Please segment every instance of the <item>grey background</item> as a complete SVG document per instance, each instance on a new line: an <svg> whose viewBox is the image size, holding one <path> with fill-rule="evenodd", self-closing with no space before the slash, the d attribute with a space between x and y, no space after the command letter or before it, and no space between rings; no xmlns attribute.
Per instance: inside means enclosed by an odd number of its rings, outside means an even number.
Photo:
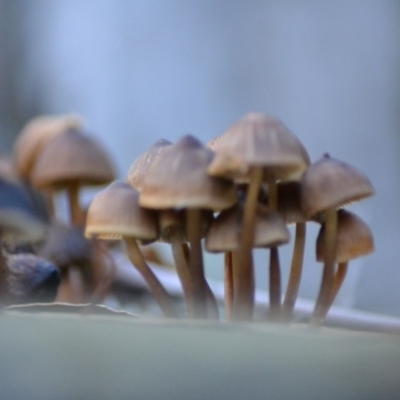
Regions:
<svg viewBox="0 0 400 400"><path fill-rule="evenodd" d="M196 1L162 0L130 1L98 0L0 0L0 148L5 152L11 149L13 139L28 118L41 113L79 112L84 116L91 131L104 142L116 162L120 177L124 178L131 162L161 136L173 141L189 131L206 143L248 111L260 111L280 117L302 140L314 161L326 151L356 166L369 176L377 191L376 197L351 207L371 225L376 239L376 253L354 263L336 304L387 314L400 315L400 242L398 238L399 211L400 79L400 3L396 1L272 1L202 0ZM316 226L309 228L305 273L300 292L302 297L314 300L320 280L320 266L314 262L314 241L317 230ZM267 253L257 253L257 270L260 288L266 288ZM220 258L207 258L210 276L221 276ZM283 252L284 279L287 274L290 249L289 245Z"/></svg>

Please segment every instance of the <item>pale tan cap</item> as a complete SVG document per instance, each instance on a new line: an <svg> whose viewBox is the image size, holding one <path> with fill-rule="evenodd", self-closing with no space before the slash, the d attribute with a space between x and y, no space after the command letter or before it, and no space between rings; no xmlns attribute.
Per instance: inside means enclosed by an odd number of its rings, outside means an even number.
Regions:
<svg viewBox="0 0 400 400"><path fill-rule="evenodd" d="M305 173L302 179L302 187L301 200L303 210L307 218L309 218L320 212L333 208L339 208L344 205L372 196L375 192L367 176L351 165L333 158L326 154L312 165Z"/></svg>
<svg viewBox="0 0 400 400"><path fill-rule="evenodd" d="M214 156L213 152L200 143L194 136L183 136L177 143L166 147L149 168L144 179L139 202L144 207L156 209L175 208L201 208L215 210L221 210L231 206L237 201L233 183L225 179L210 177L207 173L207 168Z"/></svg>
<svg viewBox="0 0 400 400"><path fill-rule="evenodd" d="M126 183L118 181L113 183L98 193L94 198L88 209L85 234L86 237L95 237L102 239L118 240L124 237L132 237L142 240L155 240L158 236L156 212L140 207L138 202L139 192Z"/></svg>
<svg viewBox="0 0 400 400"><path fill-rule="evenodd" d="M367 255L374 251L374 240L370 227L359 217L353 213L342 209L338 211L337 250L336 261L340 263L349 261L353 259ZM322 225L317 239L316 252L317 261L323 262L325 258L325 232L324 225Z"/></svg>

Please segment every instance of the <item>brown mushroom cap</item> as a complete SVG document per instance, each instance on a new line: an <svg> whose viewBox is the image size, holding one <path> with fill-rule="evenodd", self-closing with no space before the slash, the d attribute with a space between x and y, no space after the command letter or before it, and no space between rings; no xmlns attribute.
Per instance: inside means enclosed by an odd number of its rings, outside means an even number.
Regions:
<svg viewBox="0 0 400 400"><path fill-rule="evenodd" d="M375 191L369 180L364 174L354 167L346 163L333 158L326 154L311 166L305 173L302 179L302 187L301 200L303 210L307 218L309 218L320 212L333 208L337 208L350 203L373 195Z"/></svg>
<svg viewBox="0 0 400 400"><path fill-rule="evenodd" d="M81 118L76 115L62 115L58 116L41 116L31 119L22 129L15 143L14 150L14 157L16 169L19 176L23 179L29 181L32 170L38 156L44 147L52 140L59 135L71 129L78 129L82 128L83 123Z"/></svg>
<svg viewBox="0 0 400 400"><path fill-rule="evenodd" d="M32 182L35 186L42 187L51 187L55 189L60 189L72 183L76 183L80 185L101 185L106 184L114 179L114 169L105 151L96 140L75 130L69 130L51 141L42 151L37 160L32 175Z"/></svg>
<svg viewBox="0 0 400 400"><path fill-rule="evenodd" d="M336 262L340 263L364 256L374 251L374 241L372 233L367 224L358 216L351 212L342 209L338 211L337 251L336 256ZM325 232L324 225L321 226L317 240L316 253L317 261L323 262L325 258Z"/></svg>
<svg viewBox="0 0 400 400"><path fill-rule="evenodd" d="M236 205L228 210L221 212L211 225L206 237L206 249L210 252L223 252L236 251L241 249L241 233L242 227L241 223L243 210L241 205ZM290 234L285 223L279 214L270 210L264 206L258 205L256 212L255 230L253 247L259 248L274 247L287 243L290 239Z"/></svg>
<svg viewBox="0 0 400 400"><path fill-rule="evenodd" d="M126 183L118 181L113 183L98 193L94 198L88 209L85 234L86 237L96 237L100 239L110 239L119 240L125 237L132 237L142 240L155 240L158 235L156 215L153 211L141 208L138 202L139 192Z"/></svg>
<svg viewBox="0 0 400 400"><path fill-rule="evenodd" d="M252 112L246 115L231 127L222 135L209 144L214 149L217 155L209 167L209 173L214 176L233 177L235 165L238 169L235 179L246 180L248 171L243 171L243 164L248 168L258 166L267 168L266 172L278 180L286 180L299 179L310 163L308 153L297 137L278 119L259 113ZM226 161L226 170L222 167Z"/></svg>
<svg viewBox="0 0 400 400"><path fill-rule="evenodd" d="M172 144L172 143L165 139L161 138L148 149L148 150L137 157L130 167L127 176L127 180L130 185L137 190L141 191L143 181L146 174L151 164L158 156L163 149Z"/></svg>
<svg viewBox="0 0 400 400"><path fill-rule="evenodd" d="M219 210L232 206L236 201L235 189L232 183L224 179L210 177L207 173L207 168L214 156L213 152L201 144L195 137L187 135L183 137L175 144L166 147L149 168L143 182L142 189L139 201L141 206L155 209L176 208L201 208Z"/></svg>

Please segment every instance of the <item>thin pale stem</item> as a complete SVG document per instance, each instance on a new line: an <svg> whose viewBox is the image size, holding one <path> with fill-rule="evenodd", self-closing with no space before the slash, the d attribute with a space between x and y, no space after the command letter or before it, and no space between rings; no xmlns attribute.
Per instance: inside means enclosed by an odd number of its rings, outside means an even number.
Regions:
<svg viewBox="0 0 400 400"><path fill-rule="evenodd" d="M338 264L338 267L334 277L332 293L331 298L330 307L331 307L335 300L337 296L337 295L341 288L345 278L347 274L348 266L348 262L342 262Z"/></svg>
<svg viewBox="0 0 400 400"><path fill-rule="evenodd" d="M270 312L269 316L271 321L277 321L280 319L281 311L281 277L279 255L277 247L270 249L270 273L269 290Z"/></svg>
<svg viewBox="0 0 400 400"><path fill-rule="evenodd" d="M189 239L190 247L189 266L192 283L194 304L194 317L202 319L208 318L207 317L206 289L201 242L201 209L187 209L186 213L187 227L187 231Z"/></svg>
<svg viewBox="0 0 400 400"><path fill-rule="evenodd" d="M173 301L156 276L147 264L141 253L139 248L135 239L131 238L125 238L124 240L126 244L128 257L132 263L145 280L150 290L161 309L165 315L170 318L179 318Z"/></svg>
<svg viewBox="0 0 400 400"><path fill-rule="evenodd" d="M337 213L335 209L326 210L325 231L325 258L323 274L320 289L310 324L317 327L322 324L330 308L333 284L336 249L337 223Z"/></svg>
<svg viewBox="0 0 400 400"><path fill-rule="evenodd" d="M233 271L232 256L232 252L228 252L224 254L224 290L225 312L225 317L227 321L232 321L232 310L234 293L233 282Z"/></svg>
<svg viewBox="0 0 400 400"><path fill-rule="evenodd" d="M247 192L244 210L241 239L241 250L233 254L233 270L234 290L233 311L232 316L234 320L251 320L253 315L254 303L254 274L253 265L252 248L254 241L255 223L256 209L259 190L262 178L262 168L256 167L251 170L249 187Z"/></svg>
<svg viewBox="0 0 400 400"><path fill-rule="evenodd" d="M292 260L290 274L287 288L283 304L283 310L282 308L283 317L285 321L290 321L292 318L295 304L298 294L301 279L303 264L304 252L306 236L306 223L302 222L296 224L295 242L294 244Z"/></svg>

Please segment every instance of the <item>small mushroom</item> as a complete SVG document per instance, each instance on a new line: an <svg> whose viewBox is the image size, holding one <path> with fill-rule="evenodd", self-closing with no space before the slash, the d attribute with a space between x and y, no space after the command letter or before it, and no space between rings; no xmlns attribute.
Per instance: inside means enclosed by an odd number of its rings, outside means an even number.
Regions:
<svg viewBox="0 0 400 400"><path fill-rule="evenodd" d="M167 292L145 261L141 253L136 240L155 240L158 235L156 215L153 211L140 207L138 202L139 192L126 183L117 181L113 183L98 193L94 198L88 209L85 234L86 237L101 239L116 240L123 240L127 248L127 254L132 263L143 277L148 285L151 292L162 310L167 317L176 318L178 315L172 300Z"/></svg>
<svg viewBox="0 0 400 400"><path fill-rule="evenodd" d="M253 112L246 115L232 126L210 145L216 150L216 155L208 170L211 175L218 176L233 177L240 182L247 180L249 184L245 205L243 220L242 245L242 267L235 272L238 276L234 278L240 283L238 296L235 296L234 307L241 307L239 303L243 302L247 296L249 277L252 273L250 269L252 264L251 245L254 232L254 217L257 199L262 181L267 182L269 194L269 206L272 210L276 210L277 204L277 197L276 182L280 180L298 180L310 163L308 153L297 137L280 121L276 118ZM280 288L275 287L278 283L272 278L280 276L280 270L276 270L278 263L272 263L270 267L270 305L273 315L280 315ZM271 247L271 260L277 260L279 256L276 248Z"/></svg>
<svg viewBox="0 0 400 400"><path fill-rule="evenodd" d="M330 306L334 272L336 246L337 226L337 209L349 203L354 202L372 196L375 192L368 178L361 172L354 167L344 162L335 159L326 154L309 168L303 176L301 190L302 208L307 219L321 213L325 213L325 257L323 274L320 289L313 314L310 323L315 326L321 325L325 318Z"/></svg>
<svg viewBox="0 0 400 400"><path fill-rule="evenodd" d="M348 263L352 260L369 254L374 251L374 241L372 233L367 224L359 217L353 213L342 209L337 211L337 243L335 260L338 264L337 270L334 279L330 303L332 304L338 293L341 287L346 275L348 267ZM325 245L325 225L322 224L318 235L316 249L316 257L318 262L324 262L326 252Z"/></svg>

